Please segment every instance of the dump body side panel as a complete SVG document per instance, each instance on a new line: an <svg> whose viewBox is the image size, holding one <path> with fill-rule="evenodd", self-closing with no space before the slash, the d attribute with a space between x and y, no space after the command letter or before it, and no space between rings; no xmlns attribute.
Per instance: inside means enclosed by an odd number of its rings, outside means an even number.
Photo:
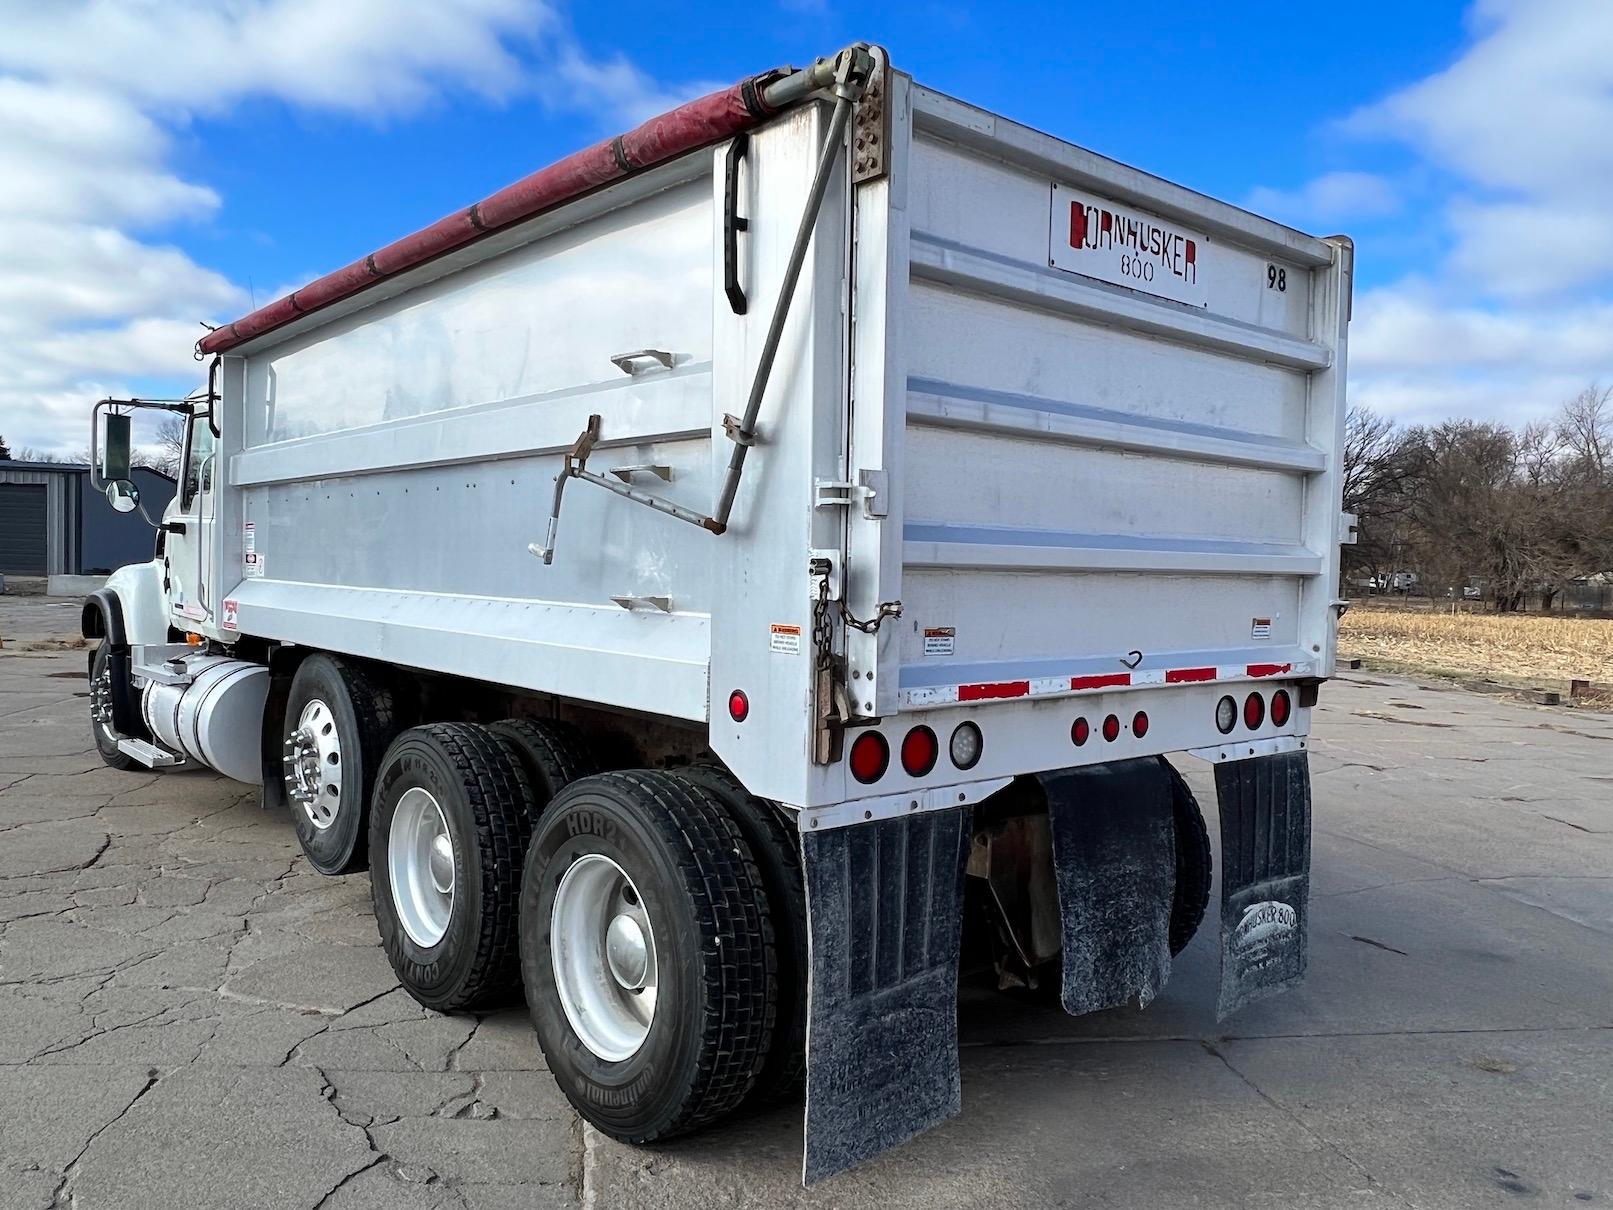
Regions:
<svg viewBox="0 0 1613 1210"><path fill-rule="evenodd" d="M526 241L266 348L246 346L239 361L241 448L230 460L230 480L239 495L219 556L242 632L689 719L705 717L713 535L582 484L568 495L558 554L550 567L526 551L542 539L561 458L596 413L602 416L601 441L590 465L602 473L617 467L681 504L708 509L712 490L712 197L708 153L698 153L619 188L621 204L600 213L561 212L533 224ZM647 348L671 353L670 369L645 358L621 369L611 357Z"/></svg>

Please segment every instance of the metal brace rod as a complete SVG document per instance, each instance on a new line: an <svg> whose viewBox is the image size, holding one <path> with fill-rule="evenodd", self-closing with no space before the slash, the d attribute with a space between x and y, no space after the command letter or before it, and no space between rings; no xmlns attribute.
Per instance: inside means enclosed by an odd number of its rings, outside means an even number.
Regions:
<svg viewBox="0 0 1613 1210"><path fill-rule="evenodd" d="M832 171L845 136L852 109L865 90L875 63L866 45L859 43L790 77L803 96L822 88L831 88L836 100L765 339L742 418L725 417L725 426L734 448L714 512L708 516L586 469L586 461L599 437L600 416L594 415L569 454L556 480L555 494L544 545L529 544L528 551L550 565L554 555L560 507L567 479L582 478L625 498L720 535L725 533L749 448L755 443L757 420Z"/></svg>
<svg viewBox="0 0 1613 1210"><path fill-rule="evenodd" d="M781 286L738 432L732 435L733 447L726 476L712 517L720 534L726 528L750 446L754 440L755 427L810 242L855 101L866 86L874 61L866 48L853 47L837 56L833 82L837 99Z"/></svg>

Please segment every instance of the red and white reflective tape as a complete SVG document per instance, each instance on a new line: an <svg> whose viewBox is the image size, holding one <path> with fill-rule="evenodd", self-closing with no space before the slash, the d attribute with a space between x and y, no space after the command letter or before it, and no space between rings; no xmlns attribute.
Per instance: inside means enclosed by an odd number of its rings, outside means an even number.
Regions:
<svg viewBox="0 0 1613 1210"><path fill-rule="evenodd" d="M1246 681L1278 676L1295 677L1311 675L1311 665L1307 663L1260 663L1228 666L1200 666L1072 676L1044 677L904 690L901 696L905 706L927 706L1032 697L1054 697L1149 686Z"/></svg>

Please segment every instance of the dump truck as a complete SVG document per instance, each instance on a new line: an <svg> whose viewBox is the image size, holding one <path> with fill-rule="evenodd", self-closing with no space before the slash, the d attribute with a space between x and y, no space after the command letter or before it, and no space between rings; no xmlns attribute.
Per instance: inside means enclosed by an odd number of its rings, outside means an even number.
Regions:
<svg viewBox="0 0 1613 1210"><path fill-rule="evenodd" d="M181 413L187 430L180 492L160 517L156 559L118 572L84 604L95 743L114 768L203 766L262 788L264 806L289 813L309 867L331 876L368 872L381 940L402 987L445 1013L524 997L549 1069L580 1115L613 1139L660 1140L804 1090L808 1182L855 1165L961 1111L956 1010L961 966L1057 999L1072 1014L1150 1002L1207 912L1213 854L1204 816L1169 754L1210 761L1219 804L1221 1014L1299 981L1306 965L1310 714L1335 659L1345 357L1353 266L1350 240L1314 238L919 85L860 43L805 67L758 74L585 149L201 338L208 385L186 401L102 400L93 411L95 460L112 508L142 508L128 477L131 416L152 405Z"/></svg>

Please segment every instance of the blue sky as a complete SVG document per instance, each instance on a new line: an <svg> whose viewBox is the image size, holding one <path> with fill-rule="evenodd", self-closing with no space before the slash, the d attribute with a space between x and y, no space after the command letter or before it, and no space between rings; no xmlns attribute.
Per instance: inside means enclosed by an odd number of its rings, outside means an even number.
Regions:
<svg viewBox="0 0 1613 1210"><path fill-rule="evenodd" d="M230 7L197 0L0 3L0 241L0 429L14 444L66 450L82 445L86 402L102 391L188 389L195 377L188 351L201 319L223 320L479 197L564 153L715 84L867 37L923 82L1148 170L1322 234L1343 230L1357 238L1359 270L1352 382L1357 398L1409 422L1464 415L1530 420L1597 377L1613 382L1613 13L1609 0L1502 0L1222 5L1155 0L1118 5L857 5L833 3L567 6L524 0L244 0Z"/></svg>

